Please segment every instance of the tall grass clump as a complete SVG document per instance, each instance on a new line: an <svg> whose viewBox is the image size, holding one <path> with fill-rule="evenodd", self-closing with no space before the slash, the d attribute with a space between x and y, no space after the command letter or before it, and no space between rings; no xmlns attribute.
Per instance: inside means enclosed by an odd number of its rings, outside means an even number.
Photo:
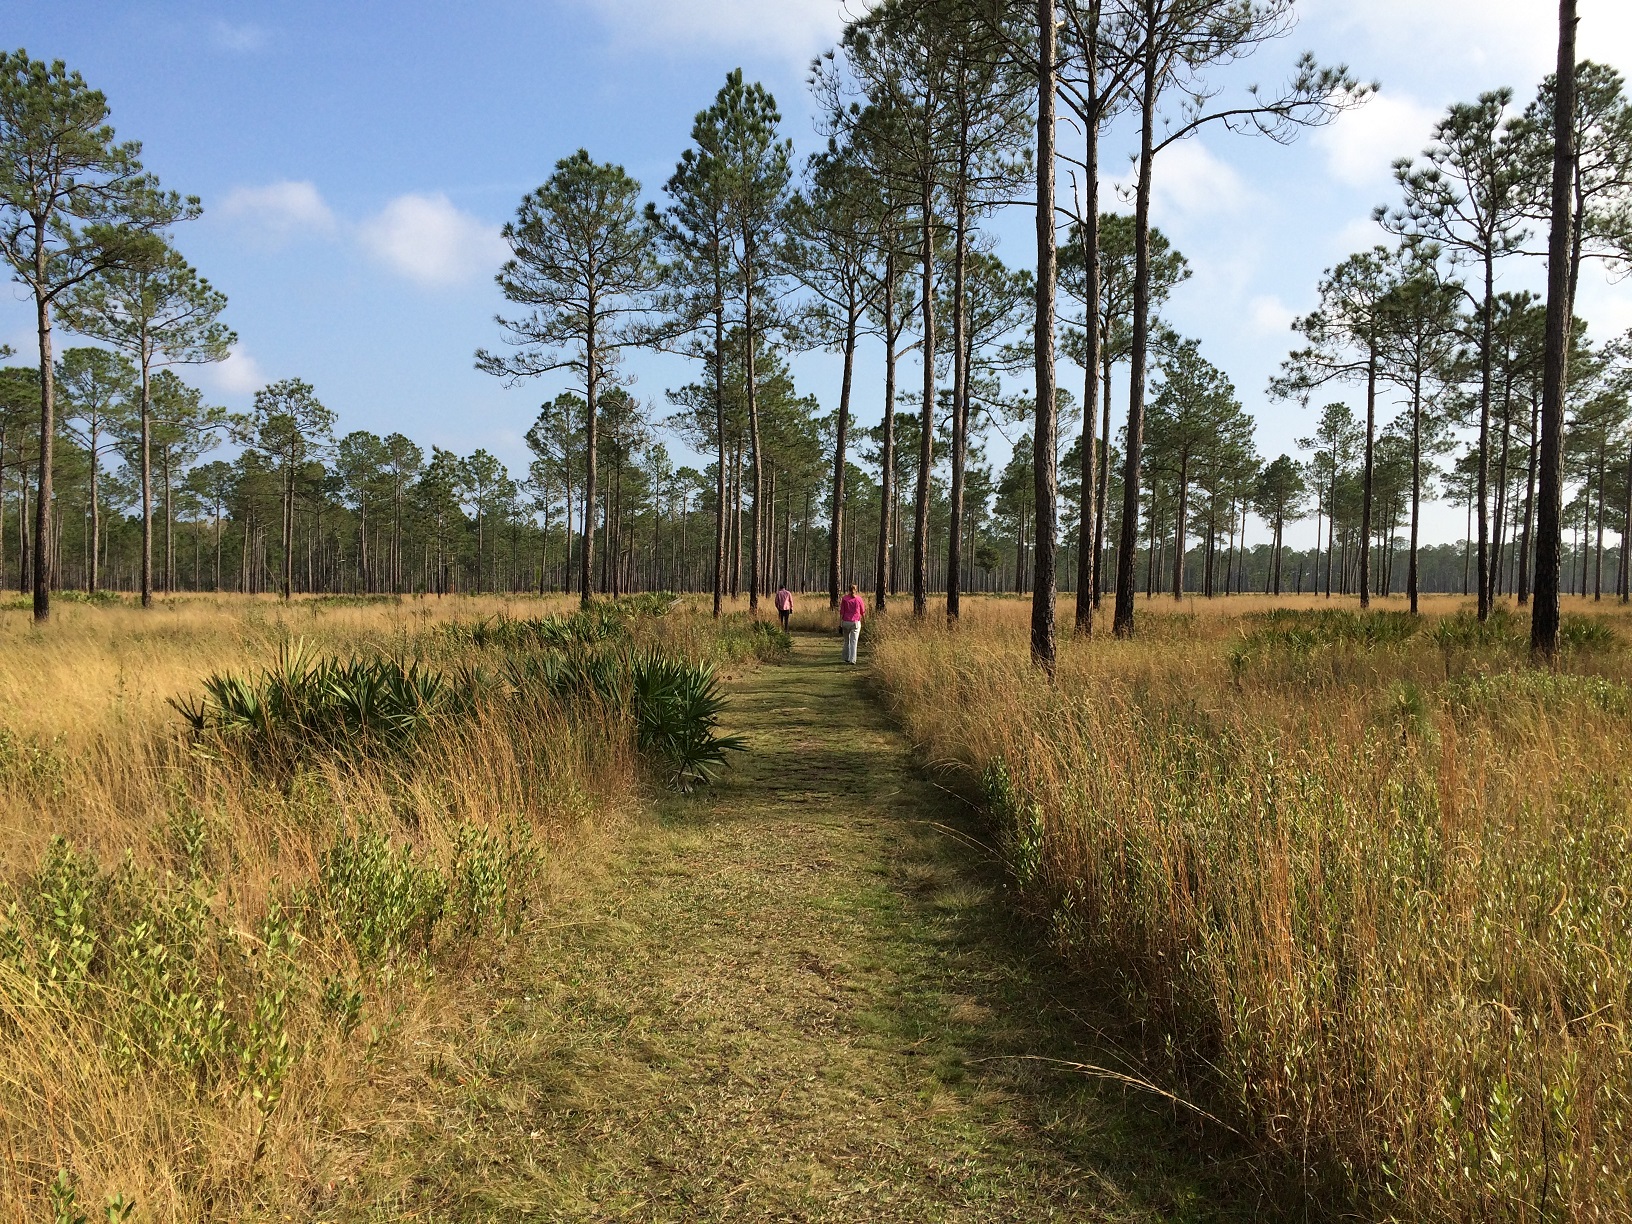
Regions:
<svg viewBox="0 0 1632 1224"><path fill-rule="evenodd" d="M1022 615L979 603L956 631L891 627L873 656L884 695L929 759L952 762L984 798L1024 903L1068 956L1116 989L1146 1040L1152 1075L1254 1138L1321 1207L1403 1220L1614 1219L1632 1214L1632 756L1632 665L1610 625L1582 629L1562 672L1532 672L1510 648L1513 618L1482 627L1456 614L1415 624L1347 615L1199 616L1182 637L1069 643L1051 688L1029 667Z"/></svg>
<svg viewBox="0 0 1632 1224"><path fill-rule="evenodd" d="M708 776L734 743L719 732L720 696L706 624L664 598L568 612L565 601L299 601L183 600L143 613L125 606L65 606L47 633L28 629L25 612L0 616L0 1060L0 1219L107 1218L199 1220L369 1214L378 1189L407 1177L400 1137L427 1123L430 1082L488 1010L491 980L527 951L526 933L575 882L595 848L647 794L642 777L689 787ZM479 635L467 628L559 619L574 624L562 645L524 629Z"/></svg>

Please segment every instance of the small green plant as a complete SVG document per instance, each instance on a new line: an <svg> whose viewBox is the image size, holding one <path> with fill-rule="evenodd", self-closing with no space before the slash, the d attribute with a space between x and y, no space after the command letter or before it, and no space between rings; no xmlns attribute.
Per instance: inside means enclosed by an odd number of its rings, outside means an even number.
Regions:
<svg viewBox="0 0 1632 1224"><path fill-rule="evenodd" d="M434 864L418 862L408 844L394 850L384 834L369 832L342 838L323 856L316 883L314 899L352 948L360 969L429 950L436 926L443 916L448 892L447 883Z"/></svg>
<svg viewBox="0 0 1632 1224"><path fill-rule="evenodd" d="M727 753L747 748L741 736L721 736L717 730L725 702L714 667L706 664L693 665L668 659L654 652L631 657L627 667L639 749L665 763L670 783L683 792L712 779L725 762Z"/></svg>

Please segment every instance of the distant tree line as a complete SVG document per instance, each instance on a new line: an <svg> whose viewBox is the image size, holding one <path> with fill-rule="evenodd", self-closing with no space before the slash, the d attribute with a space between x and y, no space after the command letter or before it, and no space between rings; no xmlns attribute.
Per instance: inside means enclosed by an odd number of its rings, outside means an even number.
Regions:
<svg viewBox="0 0 1632 1224"><path fill-rule="evenodd" d="M1372 595L1467 589L1484 616L1497 598L1570 588L1626 598L1632 494L1632 339L1592 340L1572 305L1583 265L1632 259L1632 108L1618 73L1569 53L1524 108L1502 89L1448 109L1421 158L1397 162L1398 203L1376 210L1382 242L1330 268L1270 394L1311 411L1298 455L1261 456L1254 421L1227 375L1160 315L1190 266L1149 219L1151 184L1167 148L1206 129L1290 139L1364 101L1374 87L1304 56L1280 88L1230 94L1215 73L1290 32L1291 0L1240 5L1218 0L885 0L855 19L810 72L824 145L799 163L767 90L731 72L655 199L620 167L579 151L562 159L506 225L499 345L476 353L477 367L514 385L555 384L527 432L528 470L361 431L336 436L336 415L298 378L265 386L244 415L205 405L175 368L226 356L225 301L177 255L169 235L199 204L163 190L107 125L107 103L73 72L14 53L0 67L0 250L35 302L42 344L35 368L8 367L0 384L0 570L47 610L53 586L357 592L698 589L751 604L780 582L836 597L850 581L925 615L934 593L954 621L966 590L1030 592L1035 658L1053 665L1056 591L1075 592L1075 628L1090 634L1101 598L1113 596L1115 632L1133 632L1135 595L1299 590ZM1100 208L1100 141L1122 117L1139 136L1131 216ZM1038 223L1034 266L1006 266L984 225L997 209L1034 190ZM636 347L678 353L695 362L695 381L638 399L622 359ZM1497 285L1545 227L1551 240L1549 302ZM840 359L839 393L825 406L794 386L788 355L815 349ZM1423 547L1422 506L1437 499L1466 509L1465 544ZM885 357L882 388L858 387L856 355L876 343ZM879 425L859 427L856 397L883 400ZM697 468L674 464L665 438L704 457ZM57 352L55 324L93 343ZM1316 538L1307 552L1287 543L1298 522ZM999 435L1009 456L999 470L986 456ZM1069 389L1058 376L1061 358L1081 372Z"/></svg>

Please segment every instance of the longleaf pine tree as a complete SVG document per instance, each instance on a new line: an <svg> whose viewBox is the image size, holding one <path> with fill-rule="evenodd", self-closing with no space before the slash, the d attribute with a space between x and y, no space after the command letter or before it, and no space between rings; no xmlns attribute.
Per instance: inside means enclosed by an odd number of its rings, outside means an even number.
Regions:
<svg viewBox="0 0 1632 1224"><path fill-rule="evenodd" d="M640 184L619 165L594 162L584 149L558 162L549 180L523 198L516 217L501 231L513 254L495 278L507 300L525 308L525 314L497 318L511 353L477 350L476 367L513 383L558 370L571 370L581 378L585 396L585 444L580 563L580 599L586 606L592 597L597 477L597 417L602 384L614 375L620 350L647 340L638 325L651 310L662 276L655 256L653 227L639 207Z"/></svg>

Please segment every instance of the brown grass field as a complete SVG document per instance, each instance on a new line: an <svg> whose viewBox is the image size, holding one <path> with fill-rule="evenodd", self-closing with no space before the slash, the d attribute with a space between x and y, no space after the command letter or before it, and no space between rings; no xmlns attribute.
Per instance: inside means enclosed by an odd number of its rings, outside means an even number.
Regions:
<svg viewBox="0 0 1632 1224"><path fill-rule="evenodd" d="M1027 661L1028 599L972 598L956 631L891 611L863 634L876 689L927 765L986 809L1022 908L1084 981L1114 997L1142 1077L1242 1134L1321 1215L1404 1220L1608 1220L1632 1215L1632 1016L1632 615L1618 605L1566 601L1567 649L1557 672L1529 667L1524 616L1510 610L1481 630L1460 598L1431 598L1417 624L1391 599L1363 619L1352 600L1140 599L1134 640L1064 638L1054 685ZM396 657L454 669L486 657L443 625L572 610L561 600L276 601L198 596L141 610L63 603L43 631L20 608L0 610L0 1207L0 1219L95 1217L106 1195L136 1198L135 1221L311 1216L338 1210L347 1184L406 1184L430 1153L381 1136L435 1133L433 1081L479 1056L465 1045L489 992L560 914L579 911L623 832L654 796L623 721L590 705L526 716L486 708L397 758L329 754L274 768L191 739L170 700L196 694L205 675L263 667L294 639L324 654ZM752 665L752 651L691 604L641 629L645 641L681 658ZM821 597L805 596L794 629L828 628Z"/></svg>
<svg viewBox="0 0 1632 1224"><path fill-rule="evenodd" d="M142 1220L305 1215L359 1162L382 1118L414 1115L421 1076L437 1050L456 1052L477 983L506 957L510 934L593 871L599 847L635 808L644 789L627 726L592 707L521 718L488 711L443 729L403 760L323 756L271 774L242 756L192 746L170 698L196 694L206 674L262 668L292 639L322 653L395 656L455 667L471 653L439 630L446 622L569 611L577 601L470 599L346 602L197 597L170 600L150 611L60 602L48 627L36 630L24 609L0 611L0 1041L0 1220L100 1211L105 1194L135 1197ZM656 644L687 658L713 658L717 635L708 618L681 612L655 621ZM333 933L333 914L349 914L355 948ZM311 883L340 868L323 904Z"/></svg>
<svg viewBox="0 0 1632 1224"><path fill-rule="evenodd" d="M873 651L877 685L926 760L978 788L998 827L1025 903L1071 960L1116 985L1162 1082L1221 1116L1280 1158L1329 1210L1411 1220L1604 1220L1632 1214L1632 913L1632 616L1619 604L1565 601L1567 651L1556 673L1528 666L1528 617L1510 612L1481 633L1462 599L1432 598L1415 626L1396 600L1376 601L1382 618L1359 618L1356 600L1140 599L1135 639L1065 640L1052 687L1028 663L1028 601L976 599L956 631L890 619Z"/></svg>

